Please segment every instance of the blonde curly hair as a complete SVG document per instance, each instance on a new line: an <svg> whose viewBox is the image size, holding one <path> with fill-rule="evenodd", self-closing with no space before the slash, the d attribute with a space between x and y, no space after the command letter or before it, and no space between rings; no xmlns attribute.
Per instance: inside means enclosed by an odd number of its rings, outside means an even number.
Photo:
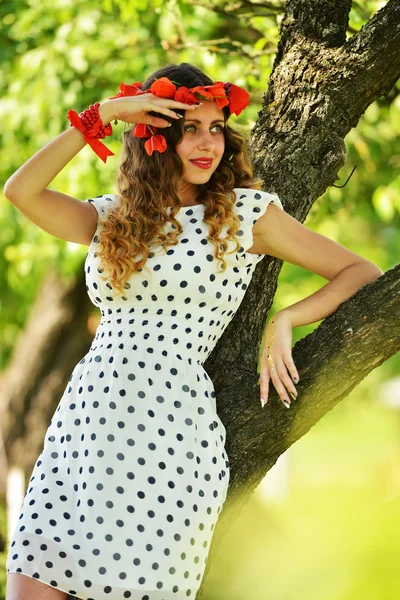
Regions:
<svg viewBox="0 0 400 600"><path fill-rule="evenodd" d="M183 203L178 193L184 170L183 164L174 147L183 139L184 125L181 119L175 120L155 112L149 114L171 120L172 126L162 131L167 143L167 150L162 153L155 152L150 157L144 149L145 139L132 136L134 125L124 132L122 155L116 183L118 201L109 210L100 230L98 255L102 268L107 274L101 278L109 281L113 287L122 294L129 278L144 267L150 253L150 244L157 239L164 250L178 243L177 237L182 231L182 226L174 217ZM198 186L197 201L205 204L204 221L209 227L207 239L215 246L215 258L222 262L222 273L227 267L224 257L230 240L236 242L235 253L241 246L235 234L240 229L240 221L232 209L235 201L234 187L247 188L261 190L262 179L254 178L249 149L243 136L228 125L229 105L223 109L225 124L225 150L218 167L207 182ZM187 87L213 85L213 81L199 69L188 63L166 65L155 72L143 83L142 90L148 89L156 78L166 77ZM174 223L175 228L165 235L162 231L166 222ZM227 225L227 237L223 239L218 238L224 225ZM171 205L173 210L168 214L166 208ZM184 110L176 110L177 113L183 114Z"/></svg>

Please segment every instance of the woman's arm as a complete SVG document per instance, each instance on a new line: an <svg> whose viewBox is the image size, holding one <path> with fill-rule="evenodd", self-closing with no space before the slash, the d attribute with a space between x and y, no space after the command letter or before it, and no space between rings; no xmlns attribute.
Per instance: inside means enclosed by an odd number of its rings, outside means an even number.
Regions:
<svg viewBox="0 0 400 600"><path fill-rule="evenodd" d="M252 252L271 255L324 277L330 282L310 296L277 312L267 324L260 362L260 393L263 406L268 400L269 384L271 380L283 404L289 408L291 404L290 397L297 398L297 391L295 385L300 378L292 357L292 328L316 322L334 313L343 302L355 294L360 288L381 276L383 272L378 266L326 237L314 232L271 203L264 214L258 219L253 227L253 241Z"/></svg>
<svg viewBox="0 0 400 600"><path fill-rule="evenodd" d="M260 362L260 393L263 407L268 401L269 385L270 378L283 404L289 409L291 403L289 395L293 398L297 398L297 391L295 385L299 380L299 375L292 356L292 328L316 322L330 315L336 311L340 304L352 296L363 286L377 279L384 272L368 261L362 260L361 261L344 268L327 284L318 291L302 300L279 311L272 316L266 327Z"/></svg>
<svg viewBox="0 0 400 600"><path fill-rule="evenodd" d="M87 143L82 133L74 127L70 127L58 135L22 165L7 181L4 187L4 193L5 197L12 201L21 202L27 202L30 197L37 197L53 180L56 176L75 156ZM109 101L104 101L99 108L99 114L103 124L110 118L109 113Z"/></svg>
<svg viewBox="0 0 400 600"><path fill-rule="evenodd" d="M46 188L56 176L87 143L82 133L73 126L58 135L29 159L8 179L4 187L4 195L19 211L45 231L58 238L80 244L89 245L96 229L98 216L95 210L89 203L85 203L69 195ZM112 118L108 100L99 106L99 114L104 125Z"/></svg>
<svg viewBox="0 0 400 600"><path fill-rule="evenodd" d="M286 313L291 320L293 328L316 322L330 315L336 311L340 304L356 293L360 288L376 279L383 274L382 270L376 265L328 238L309 229L285 212L271 203L262 217L259 218L253 228L254 243L252 247L252 252L267 254L273 256L317 274L330 282L310 296L280 311Z"/></svg>
<svg viewBox="0 0 400 600"><path fill-rule="evenodd" d="M358 262L343 269L328 283L316 292L294 304L284 308L278 313L284 313L290 320L292 328L310 324L321 320L333 314L343 302L351 297L362 287L367 284L372 282L383 274L382 270L374 264L363 259Z"/></svg>

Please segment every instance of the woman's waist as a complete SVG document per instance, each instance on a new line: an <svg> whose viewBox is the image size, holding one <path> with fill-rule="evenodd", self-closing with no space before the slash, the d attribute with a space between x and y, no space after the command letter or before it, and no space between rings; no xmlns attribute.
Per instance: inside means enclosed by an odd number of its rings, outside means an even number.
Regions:
<svg viewBox="0 0 400 600"><path fill-rule="evenodd" d="M214 336L206 325L180 315L174 315L152 311L136 311L120 312L113 314L102 315L92 345L103 344L103 348L109 345L109 349L123 345L129 347L133 350L143 350L147 355L157 351L167 350L191 359L202 364L211 351L214 344L212 340Z"/></svg>

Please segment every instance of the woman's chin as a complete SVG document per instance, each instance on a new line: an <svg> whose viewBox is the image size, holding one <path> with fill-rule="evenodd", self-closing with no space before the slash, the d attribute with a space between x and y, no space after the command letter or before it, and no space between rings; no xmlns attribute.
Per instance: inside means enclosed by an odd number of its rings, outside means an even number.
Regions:
<svg viewBox="0 0 400 600"><path fill-rule="evenodd" d="M203 184L209 181L214 172L215 171L205 171L204 173L192 174L191 173L189 177L185 177L185 183L194 185L199 184Z"/></svg>

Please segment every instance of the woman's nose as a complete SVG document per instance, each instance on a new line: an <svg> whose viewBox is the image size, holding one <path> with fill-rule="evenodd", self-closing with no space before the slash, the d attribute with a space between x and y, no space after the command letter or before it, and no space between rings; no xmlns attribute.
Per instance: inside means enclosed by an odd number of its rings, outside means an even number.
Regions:
<svg viewBox="0 0 400 600"><path fill-rule="evenodd" d="M213 141L212 134L208 131L207 131L203 133L199 142L199 148L209 149L209 150L214 148L215 144L214 139Z"/></svg>

